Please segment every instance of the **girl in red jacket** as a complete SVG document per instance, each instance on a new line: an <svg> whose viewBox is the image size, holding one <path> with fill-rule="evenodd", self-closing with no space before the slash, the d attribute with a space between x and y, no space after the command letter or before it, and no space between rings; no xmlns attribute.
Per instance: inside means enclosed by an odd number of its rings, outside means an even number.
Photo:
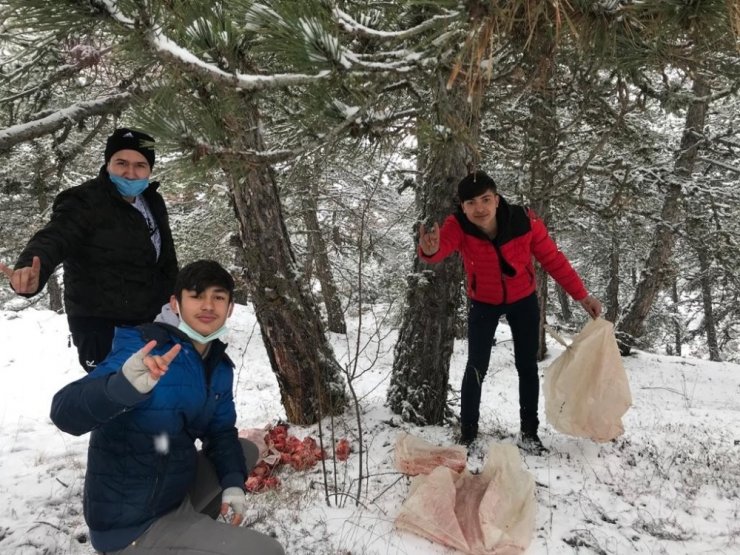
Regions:
<svg viewBox="0 0 740 555"><path fill-rule="evenodd" d="M457 187L462 209L447 218L441 229L436 222L430 232L422 225L420 229L419 256L428 263L440 262L455 251L461 254L467 276L467 293L471 300L468 322L468 359L461 389L461 443L471 444L477 436L481 387L487 371L495 333L500 317L505 314L513 335L516 368L518 373L521 431L519 441L520 447L538 454L546 451L537 434L539 423L538 414L539 381L537 365L539 314L533 258L594 318L599 316L602 308L600 302L588 293L577 273L549 235L542 221L527 207L509 204L498 194L494 180L481 170L465 177Z"/></svg>

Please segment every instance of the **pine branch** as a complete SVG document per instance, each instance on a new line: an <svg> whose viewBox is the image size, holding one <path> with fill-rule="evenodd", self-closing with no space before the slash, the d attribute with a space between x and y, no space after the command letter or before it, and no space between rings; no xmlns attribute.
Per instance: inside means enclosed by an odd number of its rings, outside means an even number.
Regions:
<svg viewBox="0 0 740 555"><path fill-rule="evenodd" d="M160 29L150 28L144 32L145 38L156 55L162 60L176 63L192 73L212 81L231 86L241 90L249 91L270 90L294 85L307 84L327 78L331 75L331 71L321 71L314 75L300 74L253 75L238 73L230 73L222 70L215 65L206 62L191 52L177 44L162 33ZM110 17L120 24L132 30L136 29L136 22L122 14L116 7L112 0L97 0L99 6L106 10Z"/></svg>
<svg viewBox="0 0 740 555"><path fill-rule="evenodd" d="M296 85L312 83L329 77L332 73L327 70L319 72L314 75L298 74L253 75L237 73L229 73L220 69L216 66L202 60L192 53L181 47L157 31L151 30L147 35L147 40L159 57L166 61L174 62L191 72L212 81L231 86L241 90L252 91L271 90Z"/></svg>
<svg viewBox="0 0 740 555"><path fill-rule="evenodd" d="M129 91L90 101L80 102L41 118L9 127L0 131L0 152L8 149L19 143L44 136L63 128L71 123L77 123L93 116L118 112L132 103L136 97Z"/></svg>
<svg viewBox="0 0 740 555"><path fill-rule="evenodd" d="M740 175L740 167L718 160L700 156L696 159L702 161L733 172Z"/></svg>
<svg viewBox="0 0 740 555"><path fill-rule="evenodd" d="M400 40L412 37L440 25L454 20L460 18L461 13L456 11L434 16L420 24L412 28L395 32L381 31L370 28L358 22L347 13L337 7L333 10L339 26L352 35L372 38Z"/></svg>
<svg viewBox="0 0 740 555"><path fill-rule="evenodd" d="M20 99L46 88L53 84L69 78L97 63L102 55L109 52L111 49L110 47L96 54L96 59L91 60L89 59L81 60L73 64L68 64L61 66L50 76L45 80L29 88L23 90L4 98L0 98L0 104L9 102Z"/></svg>
<svg viewBox="0 0 740 555"><path fill-rule="evenodd" d="M407 110L396 113L373 114L369 119L362 118L369 110L369 106L364 107L359 108L339 124L309 143L296 148L265 151L224 149L193 139L185 139L186 146L193 149L195 158L206 156L214 156L218 158L233 160L238 159L254 165L270 165L294 159L317 150L343 135L345 131L351 128L368 128L375 124L387 125L393 121L413 117L418 114L413 110Z"/></svg>

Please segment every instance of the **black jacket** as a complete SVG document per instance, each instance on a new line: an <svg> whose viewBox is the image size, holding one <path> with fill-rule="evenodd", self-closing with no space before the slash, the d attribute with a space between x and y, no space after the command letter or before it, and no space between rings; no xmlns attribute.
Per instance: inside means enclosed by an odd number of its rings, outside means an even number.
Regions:
<svg viewBox="0 0 740 555"><path fill-rule="evenodd" d="M58 264L64 263L64 298L67 315L75 317L100 317L122 322L152 320L173 292L175 278L178 270L175 250L164 200L157 190L159 184L154 182L142 193L158 225L162 243L158 260L145 220L137 209L120 196L103 166L98 177L62 192L55 199L49 223L33 236L19 258L15 268L30 266L35 255L41 259L39 293Z"/></svg>

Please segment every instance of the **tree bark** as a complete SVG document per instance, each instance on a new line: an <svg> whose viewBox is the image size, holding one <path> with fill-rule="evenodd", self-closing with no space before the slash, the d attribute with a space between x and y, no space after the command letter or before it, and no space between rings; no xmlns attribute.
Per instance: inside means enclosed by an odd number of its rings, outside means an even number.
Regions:
<svg viewBox="0 0 740 555"><path fill-rule="evenodd" d="M560 305L561 309L562 320L566 323L571 323L573 315L570 305L570 298L566 291L562 287L558 285L556 288L558 300Z"/></svg>
<svg viewBox="0 0 740 555"><path fill-rule="evenodd" d="M632 300L623 318L618 326L617 335L622 355L628 355L639 337L643 335L645 322L658 292L666 286L670 274L669 265L675 239L675 227L679 222L681 214L682 190L681 183L692 175L702 137L708 106L709 87L700 73L696 73L692 89L694 99L687 112L680 150L675 165L676 178L667 183L667 191L661 213L661 218L656 227L653 243Z"/></svg>
<svg viewBox="0 0 740 555"><path fill-rule="evenodd" d="M458 256L452 256L440 264L428 265L416 258L414 262L413 273L409 276L405 308L395 350L388 399L389 407L405 420L421 425L442 423L446 415L449 366L455 335L456 313L461 296L461 285L464 274L462 265ZM456 208L456 188L461 178L468 173L473 154L468 146L476 141L466 142L450 134L424 147L426 159L420 162L421 176L421 187L417 188L416 200L419 217L428 227L434 222L440 222ZM475 138L478 132L477 116L473 114L461 88L445 89L446 76L439 74L435 96L436 121L433 126L453 130L465 129ZM418 230L414 229L414 236L418 241Z"/></svg>
<svg viewBox="0 0 740 555"><path fill-rule="evenodd" d="M230 191L239 227L249 291L260 327L263 340L280 388L282 402L289 421L298 424L312 424L322 415L340 412L346 405L346 396L340 368L328 343L319 313L311 295L302 283L283 217L278 191L270 170L234 160L222 159L222 167L227 176ZM239 130L232 139L244 148L264 150L258 111L252 100L245 97L243 110L235 122L226 122Z"/></svg>
<svg viewBox="0 0 740 555"><path fill-rule="evenodd" d="M47 165L48 157L47 153L37 144L35 144L37 156L33 179L33 189L37 204L39 214L43 214L48 210L50 202L50 195L59 191L51 190L47 176L49 169ZM55 270L50 276L47 282L47 288L50 310L62 314L65 312L63 301L63 292L59 280L58 274Z"/></svg>
<svg viewBox="0 0 740 555"><path fill-rule="evenodd" d="M525 64L533 74L532 89L528 97L529 116L525 130L524 162L529 165L529 189L528 194L532 207L547 227L550 222L551 195L555 185L555 171L559 141L559 125L556 108L555 93L550 85L554 71L555 36L549 26L542 24L537 27L538 33L524 57ZM537 264L536 269L536 280L540 313L538 360L543 360L547 352L544 326L546 322L548 298L548 274Z"/></svg>
<svg viewBox="0 0 740 555"><path fill-rule="evenodd" d="M682 346L683 338L682 327L680 319L679 304L679 298L677 280L677 276L673 277L671 291L671 296L673 303L674 319L674 336L675 356L682 356Z"/></svg>
<svg viewBox="0 0 740 555"><path fill-rule="evenodd" d="M619 275L621 258L620 251L620 244L617 231L617 223L613 222L611 232L611 241L609 257L608 273L608 282L606 292L606 297L607 309L603 318L610 322L615 323L619 315L620 306L619 299L620 279Z"/></svg>
<svg viewBox="0 0 740 555"><path fill-rule="evenodd" d="M322 296L326 310L328 327L329 331L341 334L346 334L346 324L337 288L334 279L328 252L328 248L320 227L317 215L317 208L318 189L316 176L312 176L308 184L309 190L308 194L304 195L302 211L303 219L308 237L308 256L312 261L321 289Z"/></svg>
<svg viewBox="0 0 740 555"><path fill-rule="evenodd" d="M696 251L700 269L700 287L702 295L703 308L704 312L704 327L711 361L721 361L720 349L718 343L716 325L714 314L712 298L711 273L711 264L708 253L707 248L697 248Z"/></svg>
<svg viewBox="0 0 740 555"><path fill-rule="evenodd" d="M135 98L131 92L123 92L91 101L82 101L28 122L16 125L0 130L0 153L20 143L45 136L64 128L72 123L77 123L94 116L120 112L133 102ZM148 93L140 92L138 94L142 95Z"/></svg>

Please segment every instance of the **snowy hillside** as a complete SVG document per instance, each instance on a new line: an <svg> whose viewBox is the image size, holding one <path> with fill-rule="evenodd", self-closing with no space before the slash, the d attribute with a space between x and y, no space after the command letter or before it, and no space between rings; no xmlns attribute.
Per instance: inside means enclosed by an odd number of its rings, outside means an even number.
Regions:
<svg viewBox="0 0 740 555"><path fill-rule="evenodd" d="M624 419L626 435L604 445L558 434L545 424L541 436L550 454L524 457L525 466L535 476L538 507L536 534L528 554L740 553L740 366L661 356L639 352L625 361L635 403ZM21 312L0 312L0 499L0 554L92 554L81 510L87 436L76 438L57 431L48 418L51 397L61 386L82 376L73 347L69 349L66 319L52 312L29 309ZM409 490L409 480L393 467L393 443L397 432L404 430L438 444L452 444L455 430L446 426L421 428L407 425L383 406L396 334L387 329L372 337L367 326L367 345L359 360L359 369L367 369L356 381L362 412L368 478L356 506L358 461L355 417L351 411L335 422L336 437L349 437L354 451L346 463L337 462L336 485L342 495L326 504L320 467L304 472L282 469L280 490L252 495L251 523L255 528L274 533L291 554L441 554L453 551L393 528L394 519ZM230 353L236 364L236 400L240 428L261 427L284 418L278 392L251 308L238 306L231 324ZM501 324L483 394L480 437L467 462L471 471L482 467L488 441L512 441L517 428L516 376L508 327ZM450 384L458 390L465 362L466 344L456 343ZM349 364L349 346L355 346L353 337L333 336L334 349L343 364ZM549 360L541 365L541 372L563 348L552 341ZM317 429L292 428L292 434L317 436ZM362 321L373 320L368 312Z"/></svg>

